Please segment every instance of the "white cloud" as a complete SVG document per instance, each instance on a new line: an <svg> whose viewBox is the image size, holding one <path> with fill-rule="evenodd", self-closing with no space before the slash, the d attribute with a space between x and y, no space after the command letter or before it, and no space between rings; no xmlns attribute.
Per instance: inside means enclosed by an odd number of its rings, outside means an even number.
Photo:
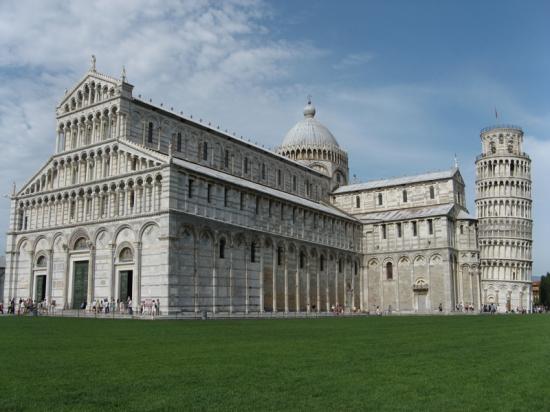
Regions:
<svg viewBox="0 0 550 412"><path fill-rule="evenodd" d="M353 53L345 55L341 60L333 65L333 68L337 70L346 70L353 67L361 66L371 61L374 57L373 53L363 52L358 53Z"/></svg>

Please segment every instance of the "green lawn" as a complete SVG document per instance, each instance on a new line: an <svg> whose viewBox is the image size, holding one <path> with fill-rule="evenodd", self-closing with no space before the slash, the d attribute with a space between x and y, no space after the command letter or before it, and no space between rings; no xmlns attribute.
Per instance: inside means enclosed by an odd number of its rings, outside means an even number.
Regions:
<svg viewBox="0 0 550 412"><path fill-rule="evenodd" d="M0 388L0 410L227 410L398 410L546 410L550 407L548 383L550 368L550 315L517 316L388 317L308 319L302 320L154 321L106 320L59 318L0 317L0 365L2 373Z"/></svg>

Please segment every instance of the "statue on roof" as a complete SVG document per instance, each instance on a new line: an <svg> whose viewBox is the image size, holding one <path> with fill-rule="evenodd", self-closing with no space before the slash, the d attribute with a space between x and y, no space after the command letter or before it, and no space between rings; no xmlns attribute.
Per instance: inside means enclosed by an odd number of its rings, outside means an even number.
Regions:
<svg viewBox="0 0 550 412"><path fill-rule="evenodd" d="M91 57L91 66L90 70L93 72L97 71L96 70L96 59L95 55L92 54Z"/></svg>

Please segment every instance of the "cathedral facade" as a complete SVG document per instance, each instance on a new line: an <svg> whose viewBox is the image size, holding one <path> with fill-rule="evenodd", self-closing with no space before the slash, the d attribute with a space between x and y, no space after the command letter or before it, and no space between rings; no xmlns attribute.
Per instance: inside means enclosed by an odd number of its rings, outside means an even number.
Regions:
<svg viewBox="0 0 550 412"><path fill-rule="evenodd" d="M55 301L58 308L75 309L99 299L131 301L136 310L147 301L159 300L162 314L189 312L233 313L363 311L385 310L403 313L449 312L468 305L478 310L485 300L480 275L477 222L465 208L464 183L458 169L358 184L349 184L348 156L329 130L315 118L315 107L308 101L303 118L287 134L277 151L267 150L203 122L132 96L133 87L123 75L118 79L96 72L95 63L80 81L66 93L58 107L55 152L38 172L11 198L10 226L7 243L4 303L14 298Z"/></svg>

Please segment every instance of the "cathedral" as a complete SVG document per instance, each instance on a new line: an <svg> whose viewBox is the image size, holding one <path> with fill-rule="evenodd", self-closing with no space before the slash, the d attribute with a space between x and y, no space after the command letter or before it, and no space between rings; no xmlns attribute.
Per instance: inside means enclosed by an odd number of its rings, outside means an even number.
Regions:
<svg viewBox="0 0 550 412"><path fill-rule="evenodd" d="M203 121L135 97L124 72L119 79L97 72L94 58L90 69L76 85L67 91L56 109L57 129L54 153L23 187L12 194L3 301L31 298L36 301L56 302L56 307L68 309L89 308L96 299L131 301L134 309L158 298L162 314L208 313L231 314L351 312L442 313L494 304L501 311L530 308L531 242L530 160L521 150L522 132L517 128L488 129L482 132L483 155L477 160L477 219L466 210L465 185L458 168L412 176L350 184L347 154L327 127L318 120L315 106L308 100L301 120L289 130L277 150L268 150Z"/></svg>

